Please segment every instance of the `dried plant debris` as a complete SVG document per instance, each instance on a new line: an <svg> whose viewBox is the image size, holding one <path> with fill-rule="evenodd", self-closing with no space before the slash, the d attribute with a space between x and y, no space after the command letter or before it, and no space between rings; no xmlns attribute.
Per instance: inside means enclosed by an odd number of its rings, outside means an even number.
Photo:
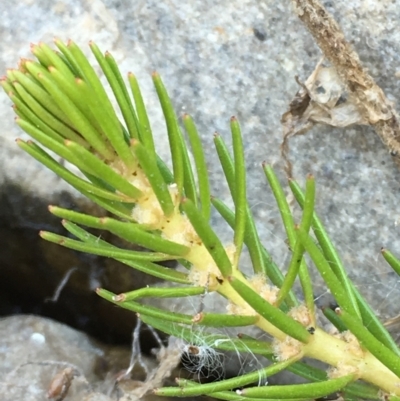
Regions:
<svg viewBox="0 0 400 401"><path fill-rule="evenodd" d="M288 138L295 135L303 134L316 123L322 123L337 127L346 127L350 125L361 124L371 125L375 130L389 150L396 163L400 166L400 125L399 118L392 104L386 97L382 90L362 65L358 55L346 39L338 24L318 0L292 0L297 15L310 31L325 57L330 63L332 67L324 67L320 62L302 87L291 103L289 111L283 115L282 120L284 127L284 139L282 145L282 153L287 165L287 174L291 177L291 165L288 159Z"/></svg>
<svg viewBox="0 0 400 401"><path fill-rule="evenodd" d="M157 388L162 386L164 380L170 376L175 368L179 365L182 353L182 340L176 338L171 335L167 347L161 346L156 355L158 363L158 366L147 373L145 381L141 381L126 379L125 375L121 377L121 379L116 382L120 395L119 401L139 400L148 395Z"/></svg>
<svg viewBox="0 0 400 401"><path fill-rule="evenodd" d="M157 388L162 386L165 380L169 378L174 370L177 368L181 361L183 341L173 336L169 337L167 346L165 346L155 330L151 326L147 326L147 328L158 343L158 348L153 350L156 361L145 357L142 353L140 345L140 340L142 323L139 316L133 333L131 358L127 368L111 376L111 380L105 380L103 390L111 399L117 399L120 401L136 401L146 399L151 396L152 392Z"/></svg>
<svg viewBox="0 0 400 401"><path fill-rule="evenodd" d="M368 125L370 121L362 114L357 106L357 100L353 95L348 92L346 87L338 75L334 67L323 65L323 60L321 60L307 80L303 84L296 78L301 88L296 94L289 106L289 110L283 115L281 121L283 125L283 141L281 147L282 153L288 165L287 170L288 175L291 176L291 167L288 158L288 153L289 149L288 144L289 138L293 136L304 134L316 124L320 123L336 127L347 127L353 125Z"/></svg>

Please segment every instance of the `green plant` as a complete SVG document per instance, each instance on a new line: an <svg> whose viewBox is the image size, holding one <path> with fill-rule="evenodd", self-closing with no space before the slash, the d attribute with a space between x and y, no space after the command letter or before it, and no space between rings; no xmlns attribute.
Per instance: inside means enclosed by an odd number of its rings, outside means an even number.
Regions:
<svg viewBox="0 0 400 401"><path fill-rule="evenodd" d="M18 70L9 70L0 83L13 102L19 126L38 142L17 140L19 146L92 200L117 217L99 218L52 206L50 212L63 219L63 225L77 239L73 239L46 232L39 233L44 239L77 250L113 258L127 265L171 283L171 287L148 287L122 294L114 294L99 288L96 293L109 301L139 314L142 321L164 332L191 341L194 329L209 347L222 350L247 352L269 358L273 362L267 367L238 377L209 384L200 384L186 380L178 380L178 386L156 389L158 395L182 396L207 394L219 399L284 399L307 400L338 392L346 399L400 399L400 350L346 274L339 257L314 209L315 185L313 176L307 176L305 192L294 180L289 182L290 189L303 212L300 224L296 225L282 188L272 168L263 164L266 178L278 204L292 253L287 272L284 276L261 243L246 197L246 181L241 132L238 121L233 117L230 122L233 150L232 156L221 136L215 136L214 143L234 204L234 211L217 198L211 198L204 152L195 125L188 114L182 118L193 154L194 166L190 163L189 152L168 95L158 74L152 76L166 122L173 166L172 173L156 153L150 124L138 84L133 74L128 75L131 96L110 53L103 55L95 44L89 44L110 85L123 117L120 121L98 77L78 46L56 40L57 52L42 44L31 48L38 61L21 60ZM161 309L140 303L143 297L190 297L216 291L227 300L227 312L219 314L203 311L193 316ZM339 306L335 310L327 309L323 313L337 328L337 334L330 334L317 325L311 277L304 257L306 251L309 255ZM92 235L79 226L104 229L126 240L150 249L146 253L120 249ZM274 339L262 341L245 336L239 339L213 333L213 327L242 327L256 326ZM268 377L287 369L307 379L309 383L293 385L258 386L259 377ZM233 243L225 247L209 224L213 207L234 230ZM253 274L247 277L240 268L240 255L246 246L251 259ZM181 272L162 267L155 262L177 258L188 272ZM76 175L49 155L43 146L77 167L83 175ZM315 368L302 361L307 356L332 366L328 371ZM400 274L400 261L386 250L382 253L393 268ZM304 299L299 299L291 289L299 278Z"/></svg>

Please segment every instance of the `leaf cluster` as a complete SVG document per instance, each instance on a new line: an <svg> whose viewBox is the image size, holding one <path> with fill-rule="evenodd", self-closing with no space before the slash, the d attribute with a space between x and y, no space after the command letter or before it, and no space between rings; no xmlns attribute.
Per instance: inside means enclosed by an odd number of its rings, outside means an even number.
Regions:
<svg viewBox="0 0 400 401"><path fill-rule="evenodd" d="M13 102L18 125L36 141L17 140L19 146L86 196L116 216L99 218L52 206L49 212L61 218L65 228L74 238L41 231L44 239L75 250L113 258L133 268L172 283L169 287L148 287L122 294L114 294L104 289L96 290L100 297L139 314L142 321L173 336L178 336L189 342L196 329L209 347L226 351L238 351L267 357L272 361L269 366L244 375L210 384L200 384L186 380L178 380L178 387L157 389L157 394L172 396L207 395L224 400L271 399L308 400L339 392L345 399L380 399L382 390L392 400L400 396L400 352L397 345L348 276L338 255L314 209L315 191L314 177L308 175L304 191L296 181L289 181L289 187L303 213L300 222L296 224L282 187L272 167L264 163L265 177L276 200L292 253L286 274L278 268L260 239L246 196L246 171L240 126L235 116L230 119L232 153L220 135L214 136L214 144L233 202L233 210L218 197L211 197L205 154L195 124L188 114L181 119L186 132L185 138L162 80L156 72L152 77L164 116L172 162L172 172L156 153L150 122L138 83L134 75L129 73L127 87L113 57L108 53L103 54L93 42L90 47L113 93L121 120L99 78L76 43L55 40L56 51L42 43L31 48L37 61L22 59L18 69L8 71L0 83ZM216 291L232 305L230 313L213 313L204 311L194 316L143 304L141 298L190 297ZM333 335L318 326L310 269L304 257L306 252L337 302L337 308L322 311L338 332ZM273 337L273 341L261 341L251 337L234 338L213 333L213 328L256 326ZM287 369L306 379L306 383L280 386L258 386L259 375L268 377ZM96 237L83 227L104 229L129 242L146 247L148 251L140 252L119 248ZM231 246L224 246L210 223L212 209L220 214L234 232ZM249 252L253 273L245 276L240 265L240 256L244 248ZM186 269L183 273L160 266L157 262L178 259ZM303 361L303 357L312 357L333 367L330 371L315 368ZM400 261L384 249L384 257L396 272L400 274ZM79 173L64 166L49 151L61 157L76 167ZM298 280L303 293L296 296L292 288ZM193 164L189 156L189 145L193 156Z"/></svg>

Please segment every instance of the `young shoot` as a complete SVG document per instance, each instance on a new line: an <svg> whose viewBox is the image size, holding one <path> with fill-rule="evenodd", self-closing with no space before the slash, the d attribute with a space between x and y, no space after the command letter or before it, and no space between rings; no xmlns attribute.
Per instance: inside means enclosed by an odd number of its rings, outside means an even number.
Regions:
<svg viewBox="0 0 400 401"><path fill-rule="evenodd" d="M225 400L278 399L307 400L335 394L345 399L400 400L400 349L394 340L350 278L315 209L316 185L313 175L307 176L304 189L292 179L288 185L298 205L288 205L286 194L272 167L264 163L262 167L277 204L287 236L291 255L285 268L279 268L268 251L268 240L260 237L252 212L246 195L246 165L242 133L236 117L230 118L231 146L219 135L214 137L215 155L203 148L200 136L191 117L185 114L183 121L193 152L190 158L185 135L162 80L156 72L152 77L164 118L172 162L172 172L156 152L151 126L139 84L133 74L128 75L129 85L125 83L115 61L109 53L103 54L93 42L90 47L115 97L110 99L98 76L76 43L55 40L56 51L45 44L31 45L35 60L22 59L17 69L10 69L0 83L14 105L18 125L32 137L32 141L17 140L20 147L87 197L108 211L109 216L100 218L52 206L49 212L59 217L69 234L60 235L43 231L39 234L44 239L75 250L108 257L164 281L163 285L149 286L117 295L103 288L96 288L97 294L114 304L138 314L141 321L171 336L168 347L161 346L158 355L159 367L150 373L136 394L139 398L151 392L161 395L179 397L205 395ZM206 163L206 157L218 157L232 200L232 209L217 197L210 197L209 174ZM334 299L335 310L324 310L324 316L335 325L340 334L328 332L320 318L314 294L315 279L311 274L319 274ZM143 252L113 245L92 235L85 227L105 230L129 243L146 248ZM199 382L177 379L177 386L161 387L180 359ZM302 384L267 385L271 377L287 369L304 379ZM211 217L215 211L234 231L228 245L218 236ZM176 312L166 300L175 297L178 304L188 304L194 296L200 297L202 303L188 311ZM204 302L212 293L227 309L209 311ZM395 273L400 274L400 261L385 248L383 255ZM135 363L141 363L136 330L129 373ZM176 270L161 266L160 262L177 259L184 268ZM244 250L250 255L250 266L242 266L240 257ZM309 359L321 362L329 369L314 368ZM294 206L302 212L300 220L294 218ZM204 377L213 378L213 383L202 382ZM70 164L60 163L61 158Z"/></svg>

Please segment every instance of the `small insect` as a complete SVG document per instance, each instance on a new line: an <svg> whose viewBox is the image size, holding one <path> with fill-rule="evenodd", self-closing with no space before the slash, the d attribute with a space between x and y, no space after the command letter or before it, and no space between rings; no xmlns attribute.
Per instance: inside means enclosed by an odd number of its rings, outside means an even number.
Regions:
<svg viewBox="0 0 400 401"><path fill-rule="evenodd" d="M67 394L73 380L76 375L73 368L67 367L61 371L56 374L53 378L48 388L47 394L47 398L56 401L62 401Z"/></svg>
<svg viewBox="0 0 400 401"><path fill-rule="evenodd" d="M315 328L313 327L308 327L307 330L310 334L314 334L315 332Z"/></svg>

